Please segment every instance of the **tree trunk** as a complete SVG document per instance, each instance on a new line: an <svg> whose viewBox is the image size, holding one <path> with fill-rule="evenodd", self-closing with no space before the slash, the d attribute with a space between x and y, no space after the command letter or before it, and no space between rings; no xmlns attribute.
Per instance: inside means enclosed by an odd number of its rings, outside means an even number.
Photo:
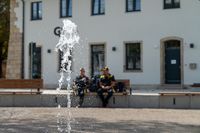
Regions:
<svg viewBox="0 0 200 133"><path fill-rule="evenodd" d="M3 77L2 66L3 61L1 59L0 62L0 78L2 78Z"/></svg>
<svg viewBox="0 0 200 133"><path fill-rule="evenodd" d="M2 56L3 50L2 52L3 48L3 43L0 43L0 78L4 77L3 76L2 74L3 74L2 70L2 66L3 60Z"/></svg>

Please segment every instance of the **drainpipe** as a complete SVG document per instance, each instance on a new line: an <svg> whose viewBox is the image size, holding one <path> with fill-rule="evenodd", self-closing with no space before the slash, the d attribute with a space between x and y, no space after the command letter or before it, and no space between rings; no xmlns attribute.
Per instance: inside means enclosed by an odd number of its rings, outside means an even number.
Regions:
<svg viewBox="0 0 200 133"><path fill-rule="evenodd" d="M21 48L22 52L22 55L21 53L22 58L21 63L21 79L24 79L24 39L25 33L24 35L25 29L25 1L24 0L20 0L22 1L22 50Z"/></svg>

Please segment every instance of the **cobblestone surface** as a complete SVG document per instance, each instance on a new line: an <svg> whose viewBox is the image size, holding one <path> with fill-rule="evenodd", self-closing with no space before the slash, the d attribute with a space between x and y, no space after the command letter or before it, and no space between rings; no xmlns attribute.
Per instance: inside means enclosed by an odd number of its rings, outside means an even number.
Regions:
<svg viewBox="0 0 200 133"><path fill-rule="evenodd" d="M71 122L71 133L134 133L200 133L200 110L182 110L160 109L131 109L97 108L71 108L70 111L72 115ZM0 108L0 133L55 133L59 132L58 127L62 129L66 129L67 121L69 113L68 108L60 108L62 109L54 108ZM59 131L62 132L68 132L66 131Z"/></svg>

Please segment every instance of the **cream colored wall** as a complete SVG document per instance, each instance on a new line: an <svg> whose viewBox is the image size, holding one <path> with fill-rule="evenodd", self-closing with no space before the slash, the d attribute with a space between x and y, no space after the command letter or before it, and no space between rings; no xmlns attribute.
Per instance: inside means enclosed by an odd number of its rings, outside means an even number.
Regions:
<svg viewBox="0 0 200 133"><path fill-rule="evenodd" d="M10 32L8 50L8 54L6 68L6 79L20 79L21 77L21 73L22 49L22 18L21 20L22 14L22 5L20 1L18 0L13 0L11 1L10 2Z"/></svg>
<svg viewBox="0 0 200 133"><path fill-rule="evenodd" d="M92 43L105 42L106 46L106 63L111 68L111 72L118 78L130 79L132 84L160 84L160 40L167 37L174 36L183 38L184 46L183 45L184 55L183 59L184 61L184 84L191 84L194 82L200 82L199 74L200 72L200 56L199 58L200 42L199 38L200 32L200 14L199 16L200 8L200 0L181 0L181 9L176 9L164 10L162 0L141 0L141 12L135 12L125 13L125 0L106 0L105 15L91 16L91 0L73 0L73 11L71 20L77 24L81 38L80 42L79 49L76 49L74 54L75 62L73 66L76 71L80 66L85 67L88 73L90 71L89 46ZM56 84L59 77L57 70L57 53L53 51L59 38L53 34L53 31L56 26L62 26L62 19L59 18L59 0L43 0L43 19L36 21L30 21L30 3L35 0L26 0L26 21L25 25L26 29L25 34L25 70L26 78L28 78L28 46L29 42L33 41L42 46L43 50L42 56L43 68L43 77L46 85ZM142 72L124 72L123 68L124 62L124 41L142 41L143 48L142 49L143 65ZM198 67L197 70L189 70L189 63L197 63ZM196 48L189 48L189 43L194 43ZM115 46L117 49L114 53L111 46ZM46 49L51 49L52 53L48 54Z"/></svg>
<svg viewBox="0 0 200 133"><path fill-rule="evenodd" d="M15 21L15 23L13 23L17 26L16 27L20 29L20 33L22 33L22 20L21 22L22 18L22 12L23 8L22 5L22 1L20 0L16 0L17 5L18 6L14 8L14 12L16 13L17 19L19 21Z"/></svg>

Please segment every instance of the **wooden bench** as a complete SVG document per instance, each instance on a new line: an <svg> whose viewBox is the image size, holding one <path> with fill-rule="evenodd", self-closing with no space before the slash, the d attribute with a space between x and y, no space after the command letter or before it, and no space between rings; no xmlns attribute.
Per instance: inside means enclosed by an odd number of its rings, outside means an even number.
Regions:
<svg viewBox="0 0 200 133"><path fill-rule="evenodd" d="M41 90L43 87L43 79L0 79L0 94L41 94Z"/></svg>
<svg viewBox="0 0 200 133"><path fill-rule="evenodd" d="M200 92L162 92L158 94L160 94L160 96L191 96L200 95Z"/></svg>
<svg viewBox="0 0 200 133"><path fill-rule="evenodd" d="M191 87L200 87L200 83L193 83L195 84L191 85Z"/></svg>
<svg viewBox="0 0 200 133"><path fill-rule="evenodd" d="M200 95L200 92L195 92L191 91L193 92L163 92L159 93L161 97L162 96L191 96ZM200 83L193 83L195 84L191 85L191 87L195 88L196 87L200 87Z"/></svg>
<svg viewBox="0 0 200 133"><path fill-rule="evenodd" d="M126 95L131 94L131 91L130 80L126 79L118 79L117 78L116 83L118 82L122 82L124 84L124 88L125 88L124 92L114 92L113 95L118 96ZM87 95L97 95L97 92L91 92L87 91L86 94ZM107 95L107 93L103 94L106 95Z"/></svg>

